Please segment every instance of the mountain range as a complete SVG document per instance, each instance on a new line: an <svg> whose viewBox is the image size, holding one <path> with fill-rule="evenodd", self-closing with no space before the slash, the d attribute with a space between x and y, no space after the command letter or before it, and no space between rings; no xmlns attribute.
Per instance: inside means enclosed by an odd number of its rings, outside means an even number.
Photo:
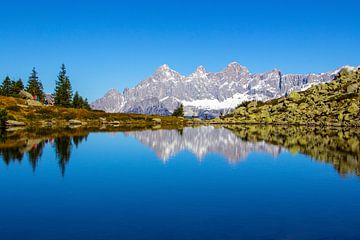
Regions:
<svg viewBox="0 0 360 240"><path fill-rule="evenodd" d="M316 74L284 74L280 71L276 69L263 73L252 73L245 67L235 62L228 64L223 71L213 73L207 72L203 66L199 66L196 70L188 76L184 76L172 69L166 64L159 67L152 76L142 81L132 89L127 88L121 93L114 89L109 90L104 96L91 104L92 109L102 110L111 113L122 112L164 115L169 115L178 107L181 102L184 106L186 116L198 116L202 118L208 117L212 118L221 114L225 114L232 110L239 104L245 101L257 100L264 101L285 96L294 91L300 91L305 90L316 84L330 82L342 68L354 69L354 67L345 66L329 72Z"/></svg>
<svg viewBox="0 0 360 240"><path fill-rule="evenodd" d="M151 131L153 130L142 131L126 132L125 135L128 136L133 137L153 150L161 161L165 163L178 154L183 151L188 151L194 154L199 161L203 160L205 156L211 153L223 156L229 163L234 164L246 159L249 154L255 152L260 152L269 154L275 157L281 153L282 147L266 143L264 141L252 142L244 141L229 130L224 128L216 128L212 126L204 126L197 128L185 128L180 131L178 130L163 130Z"/></svg>

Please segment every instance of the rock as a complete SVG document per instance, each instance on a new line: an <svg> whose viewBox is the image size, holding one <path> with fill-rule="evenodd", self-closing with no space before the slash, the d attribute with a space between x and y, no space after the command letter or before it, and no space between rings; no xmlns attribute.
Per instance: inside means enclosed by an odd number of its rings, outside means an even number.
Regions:
<svg viewBox="0 0 360 240"><path fill-rule="evenodd" d="M253 108L257 107L257 102L255 101L250 102L247 106L247 108Z"/></svg>
<svg viewBox="0 0 360 240"><path fill-rule="evenodd" d="M30 106L43 106L43 104L42 103L38 101L32 100L28 99L30 100L26 100L26 104Z"/></svg>
<svg viewBox="0 0 360 240"><path fill-rule="evenodd" d="M297 107L302 110L308 108L309 105L306 103L302 103Z"/></svg>
<svg viewBox="0 0 360 240"><path fill-rule="evenodd" d="M293 101L297 101L301 99L301 98L300 94L296 92L292 92L288 97L289 99Z"/></svg>
<svg viewBox="0 0 360 240"><path fill-rule="evenodd" d="M22 90L19 92L19 96L24 99L30 100L34 100L33 99L32 93L31 95L30 93L23 90Z"/></svg>
<svg viewBox="0 0 360 240"><path fill-rule="evenodd" d="M338 118L339 121L342 121L343 119L343 114L341 113L339 113Z"/></svg>
<svg viewBox="0 0 360 240"><path fill-rule="evenodd" d="M358 108L357 104L353 103L347 108L349 109L347 109L349 113L354 114L358 113L359 111L359 106Z"/></svg>
<svg viewBox="0 0 360 240"><path fill-rule="evenodd" d="M352 93L357 91L359 87L359 85L357 84L352 84L348 86L347 89L347 93Z"/></svg>
<svg viewBox="0 0 360 240"><path fill-rule="evenodd" d="M13 120L9 120L7 121L6 122L6 126L10 127L25 126L26 126L26 123L18 121Z"/></svg>
<svg viewBox="0 0 360 240"><path fill-rule="evenodd" d="M156 123L161 123L161 119L159 118L153 118L152 121Z"/></svg>
<svg viewBox="0 0 360 240"><path fill-rule="evenodd" d="M72 119L67 122L71 125L82 125L83 124L80 120Z"/></svg>

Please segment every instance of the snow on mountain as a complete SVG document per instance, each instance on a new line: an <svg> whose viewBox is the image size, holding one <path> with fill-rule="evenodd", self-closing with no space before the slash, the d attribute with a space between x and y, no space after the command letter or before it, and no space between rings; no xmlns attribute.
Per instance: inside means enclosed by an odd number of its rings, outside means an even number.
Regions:
<svg viewBox="0 0 360 240"><path fill-rule="evenodd" d="M230 163L234 164L246 159L249 154L253 152L262 152L270 154L273 156L278 156L283 150L281 147L265 143L266 142L247 142L242 140L229 130L224 128L206 127L203 127L196 128L184 128L181 134L176 130L165 130L128 132L124 134L135 138L143 144L150 147L155 152L159 159L165 163L182 151L186 150L194 154L200 162L208 153L216 153L225 157L228 161Z"/></svg>
<svg viewBox="0 0 360 240"><path fill-rule="evenodd" d="M97 100L91 105L93 109L103 110L107 112L128 112L150 114L170 115L180 103L184 104L186 116L201 116L206 115L212 117L218 116L221 113L227 112L235 107L242 102L252 100L266 100L281 97L293 91L301 91L313 85L331 81L341 69L346 68L351 70L354 67L345 66L330 72L317 74L287 74L283 75L279 70L275 69L269 72L252 74L247 68L235 62L228 65L224 70L216 73L207 72L203 66L199 66L195 71L188 76L184 76L172 69L166 64L159 67L152 76L147 79L142 81L135 87L130 89L126 89L121 93L114 89L110 90L105 96Z"/></svg>

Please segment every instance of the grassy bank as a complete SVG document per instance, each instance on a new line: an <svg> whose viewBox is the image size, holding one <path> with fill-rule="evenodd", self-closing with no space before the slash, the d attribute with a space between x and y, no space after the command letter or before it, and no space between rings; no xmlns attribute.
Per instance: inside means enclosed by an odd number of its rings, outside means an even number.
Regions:
<svg viewBox="0 0 360 240"><path fill-rule="evenodd" d="M71 125L75 126L78 125L92 127L103 127L108 125L117 127L126 126L140 127L153 126L182 126L190 123L186 119L169 116L144 115L138 114L112 113L108 113L83 109L65 108L50 106L33 106L27 105L25 100L18 98L0 96L0 109L6 110L7 116L7 120L15 125L23 122L28 127L52 126L61 127Z"/></svg>

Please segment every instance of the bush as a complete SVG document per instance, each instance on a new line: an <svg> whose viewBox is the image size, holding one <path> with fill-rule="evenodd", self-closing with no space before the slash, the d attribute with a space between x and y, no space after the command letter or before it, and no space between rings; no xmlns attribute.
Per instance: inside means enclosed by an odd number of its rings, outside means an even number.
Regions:
<svg viewBox="0 0 360 240"><path fill-rule="evenodd" d="M6 126L6 122L8 118L7 113L5 109L0 109L0 128L4 128Z"/></svg>

